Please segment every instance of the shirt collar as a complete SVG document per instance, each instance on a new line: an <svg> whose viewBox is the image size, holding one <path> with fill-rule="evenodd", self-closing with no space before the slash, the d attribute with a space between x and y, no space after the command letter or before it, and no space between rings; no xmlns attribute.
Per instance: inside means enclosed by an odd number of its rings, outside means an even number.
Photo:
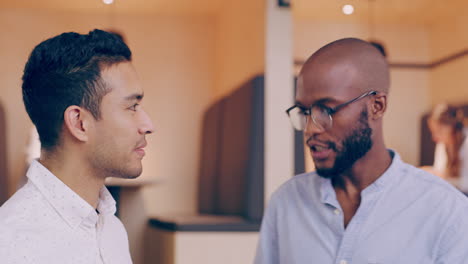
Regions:
<svg viewBox="0 0 468 264"><path fill-rule="evenodd" d="M338 204L336 197L336 194L331 183L331 179L322 177L317 174L317 177L319 177L320 195L321 201L322 203L331 205L335 207L339 207Z"/></svg>
<svg viewBox="0 0 468 264"><path fill-rule="evenodd" d="M391 164L383 174L375 181L365 189L363 190L362 195L364 195L375 192L380 191L386 188L399 181L403 173L398 173L402 168L404 164L399 154L392 150L388 150L392 158Z"/></svg>
<svg viewBox="0 0 468 264"><path fill-rule="evenodd" d="M378 192L390 186L394 183L398 182L402 174L397 172L402 168L403 162L400 157L399 154L394 151L389 149L388 151L392 158L392 162L385 172L375 181L361 192L362 197L371 193ZM331 180L332 179L319 177L319 181L321 201L322 203L331 205L337 207L338 203L336 199L336 194L332 185Z"/></svg>
<svg viewBox="0 0 468 264"><path fill-rule="evenodd" d="M26 175L31 182L36 186L39 191L61 217L74 229L83 223L91 225L96 225L98 217L94 208L60 180L45 167L35 159L31 164ZM109 192L106 187L103 186L100 192L97 211L102 214L115 214L116 208L116 203Z"/></svg>

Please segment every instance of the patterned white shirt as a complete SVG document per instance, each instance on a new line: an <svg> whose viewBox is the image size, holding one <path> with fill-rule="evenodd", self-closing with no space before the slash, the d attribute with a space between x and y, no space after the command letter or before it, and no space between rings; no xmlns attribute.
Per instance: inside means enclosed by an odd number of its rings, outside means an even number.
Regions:
<svg viewBox="0 0 468 264"><path fill-rule="evenodd" d="M47 264L92 264L127 264L132 263L130 255L126 230L118 218L114 215L116 211L115 201L105 187L101 188L97 211L89 204L67 186L36 160L31 165L27 173L28 182L11 197L0 209L0 263L5 264L22 263Z"/></svg>

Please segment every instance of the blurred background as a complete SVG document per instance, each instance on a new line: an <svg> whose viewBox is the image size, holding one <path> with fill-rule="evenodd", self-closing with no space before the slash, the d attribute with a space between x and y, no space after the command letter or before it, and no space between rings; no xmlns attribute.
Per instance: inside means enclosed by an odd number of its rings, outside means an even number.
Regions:
<svg viewBox="0 0 468 264"><path fill-rule="evenodd" d="M109 182L119 201L119 215L127 228L134 263L251 263L255 252L257 232L253 230L183 231L153 227L147 220L169 215L197 215L200 211L200 182L204 156L204 116L209 107L243 87L256 77L262 79L262 109L263 145L261 192L265 201L279 185L297 172L297 159L305 162L303 170L314 170L308 154L300 156L294 143L294 133L284 112L294 101L294 77L303 62L316 50L327 43L343 37L356 37L380 43L385 49L391 68L391 86L388 112L384 124L387 146L399 152L405 161L416 166L421 165L422 137L422 118L436 103L447 102L460 105L468 103L468 15L468 2L461 0L442 1L428 0L224 0L98 0L63 1L55 0L0 0L0 129L0 205L13 194L22 183L27 165L27 148L33 126L23 106L21 92L21 76L28 55L39 42L63 32L73 31L86 33L95 28L120 32L133 52L133 62L140 76L145 92L144 107L155 124L156 132L148 138L147 155L143 162L144 172L134 183Z"/></svg>

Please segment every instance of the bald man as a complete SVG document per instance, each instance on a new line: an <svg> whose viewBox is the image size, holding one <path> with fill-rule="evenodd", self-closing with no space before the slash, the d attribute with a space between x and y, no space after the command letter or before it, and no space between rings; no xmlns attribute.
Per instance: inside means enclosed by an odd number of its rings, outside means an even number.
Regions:
<svg viewBox="0 0 468 264"><path fill-rule="evenodd" d="M393 264L451 264L468 263L468 199L441 179L403 162L396 152L386 148L383 137L382 119L387 109L389 85L389 72L387 62L378 50L367 42L357 39L341 39L326 45L311 56L304 65L299 74L295 105L289 108L287 112L294 127L303 132L317 171L295 176L280 187L272 196L264 216L255 264L362 264L366 263Z"/></svg>

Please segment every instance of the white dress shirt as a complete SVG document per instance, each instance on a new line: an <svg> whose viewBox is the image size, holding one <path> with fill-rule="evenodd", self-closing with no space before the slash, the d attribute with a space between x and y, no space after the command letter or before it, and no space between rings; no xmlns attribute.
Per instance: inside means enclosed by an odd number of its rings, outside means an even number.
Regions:
<svg viewBox="0 0 468 264"><path fill-rule="evenodd" d="M127 264L132 263L129 251L127 234L124 227L118 218L114 215L116 211L115 201L105 187L101 189L97 209L99 213L89 204L56 177L47 169L37 161L33 161L27 173L28 182L11 197L0 209L0 263L5 264L21 263L48 264Z"/></svg>

